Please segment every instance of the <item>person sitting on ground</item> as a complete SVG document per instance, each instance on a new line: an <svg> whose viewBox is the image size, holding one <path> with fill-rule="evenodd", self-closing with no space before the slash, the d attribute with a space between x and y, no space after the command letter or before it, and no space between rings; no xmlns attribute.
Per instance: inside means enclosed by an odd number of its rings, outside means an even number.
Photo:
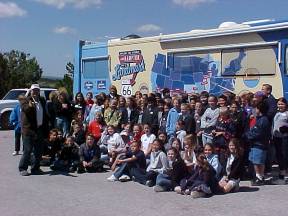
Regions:
<svg viewBox="0 0 288 216"><path fill-rule="evenodd" d="M156 185L152 189L156 192L160 192L173 190L176 186L179 186L181 179L182 179L188 175L188 171L185 163L182 159L177 149L173 147L171 147L167 152L168 166L168 170L164 173L159 173L157 176L156 181Z"/></svg>
<svg viewBox="0 0 288 216"><path fill-rule="evenodd" d="M77 122L75 122L72 127L72 131L71 136L72 136L74 140L79 146L85 142L85 132L83 128L81 123Z"/></svg>
<svg viewBox="0 0 288 216"><path fill-rule="evenodd" d="M149 156L151 152L151 145L156 138L156 136L152 133L151 132L151 127L147 124L145 124L144 127L144 133L141 137L141 148L143 151L147 159L148 157L149 159Z"/></svg>
<svg viewBox="0 0 288 216"><path fill-rule="evenodd" d="M206 143L204 147L204 154L206 157L206 158L209 163L214 169L216 173L215 178L216 176L217 181L219 181L221 177L222 169L222 167L219 161L218 156L214 151L214 147L213 144L209 143Z"/></svg>
<svg viewBox="0 0 288 216"><path fill-rule="evenodd" d="M195 148L196 146L196 137L194 135L190 134L188 135L186 135L184 139L184 151L181 152L181 157L184 161L189 170L191 170L193 166L196 162Z"/></svg>
<svg viewBox="0 0 288 216"><path fill-rule="evenodd" d="M53 129L49 131L48 139L44 140L44 146L42 159L44 159L44 164L46 164L46 162L50 165L53 163L60 152L61 148L61 144L58 139L58 131L57 129ZM48 159L49 161L49 162L45 160ZM43 165L43 160L42 163Z"/></svg>
<svg viewBox="0 0 288 216"><path fill-rule="evenodd" d="M154 186L156 182L157 175L161 173L165 173L168 167L168 162L166 154L161 150L164 147L162 141L158 139L155 139L153 142L152 147L152 151L150 157L150 163L146 170L147 172L146 176L147 180L145 184L150 187Z"/></svg>
<svg viewBox="0 0 288 216"><path fill-rule="evenodd" d="M134 179L133 180L142 184L145 184L146 180L145 176L146 174L146 161L144 152L140 149L141 145L140 142L134 141L130 144L130 148L126 154L124 159L120 159L120 158L116 159L112 167L113 171L116 167L116 171L106 180L111 181L128 181L132 178ZM120 166L117 169L116 166Z"/></svg>
<svg viewBox="0 0 288 216"><path fill-rule="evenodd" d="M99 146L95 143L95 139L93 135L92 134L88 134L86 138L86 142L81 145L79 151L79 156L80 160L77 172L79 173L90 172L99 172L103 171L103 161L100 160L101 154Z"/></svg>
<svg viewBox="0 0 288 216"><path fill-rule="evenodd" d="M73 137L69 136L66 139L57 159L50 167L53 170L66 171L75 172L79 163L79 148L80 148L74 141Z"/></svg>
<svg viewBox="0 0 288 216"><path fill-rule="evenodd" d="M205 197L211 195L214 190L213 186L214 188L215 173L214 169L210 166L204 154L199 154L197 157L196 163L193 167L192 172L188 176L181 180L180 185L174 189L176 193L182 194L191 195L192 198L200 198Z"/></svg>
<svg viewBox="0 0 288 216"><path fill-rule="evenodd" d="M233 191L236 192L239 190L239 186L240 180L244 172L243 153L242 149L240 146L240 140L233 138L229 143L229 153L228 157L226 161L226 166L224 170L224 175L220 181L219 182L219 186L221 190L225 193L228 193Z"/></svg>

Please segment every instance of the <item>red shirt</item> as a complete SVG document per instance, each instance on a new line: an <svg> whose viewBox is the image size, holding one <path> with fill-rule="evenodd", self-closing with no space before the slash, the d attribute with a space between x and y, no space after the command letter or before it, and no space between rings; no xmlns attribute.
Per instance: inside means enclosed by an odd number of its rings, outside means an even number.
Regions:
<svg viewBox="0 0 288 216"><path fill-rule="evenodd" d="M102 131L102 125L95 120L94 120L89 124L88 129L88 133L92 133L93 135L96 139L96 140L100 139Z"/></svg>

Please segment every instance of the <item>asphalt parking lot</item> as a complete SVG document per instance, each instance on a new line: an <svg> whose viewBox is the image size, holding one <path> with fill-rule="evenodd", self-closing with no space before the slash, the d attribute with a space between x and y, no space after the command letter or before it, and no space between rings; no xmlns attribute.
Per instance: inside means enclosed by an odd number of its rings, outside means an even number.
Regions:
<svg viewBox="0 0 288 216"><path fill-rule="evenodd" d="M241 182L241 192L224 195L219 195L208 198L196 199L194 200L188 196L178 195L173 192L157 193L153 192L152 189L132 182L122 183L118 182L112 183L105 180L112 173L82 174L67 174L51 172L48 167L41 167L45 171L45 175L23 177L19 175L17 167L21 156L12 156L14 146L13 131L0 131L0 168L1 172L0 181L0 215L3 216L66 216L89 216L134 215L164 216L173 215L209 215L213 216L224 215L244 215L263 216L267 215L287 216L288 194L288 185L267 185L260 187L249 187L249 182Z"/></svg>

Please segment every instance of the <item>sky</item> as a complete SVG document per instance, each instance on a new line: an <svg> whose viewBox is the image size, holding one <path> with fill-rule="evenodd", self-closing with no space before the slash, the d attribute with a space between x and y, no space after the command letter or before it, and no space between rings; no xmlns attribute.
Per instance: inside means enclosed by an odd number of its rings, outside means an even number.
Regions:
<svg viewBox="0 0 288 216"><path fill-rule="evenodd" d="M150 36L164 34L185 32L194 29L202 29L217 28L222 22L229 21L240 23L253 20L265 19L288 20L287 10L288 6L288 0L8 0L0 1L0 52L8 52L14 49L26 52L37 59L44 72L42 76L57 77L61 78L65 73L65 67L67 62L74 62L74 55L76 51L77 42L80 40L86 40L98 42L103 42L113 38L119 38L133 33L142 36Z"/></svg>

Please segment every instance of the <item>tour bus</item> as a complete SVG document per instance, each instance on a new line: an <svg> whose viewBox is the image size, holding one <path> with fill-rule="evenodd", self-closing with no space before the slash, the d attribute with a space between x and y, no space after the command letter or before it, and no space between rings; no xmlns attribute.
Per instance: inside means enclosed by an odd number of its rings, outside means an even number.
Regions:
<svg viewBox="0 0 288 216"><path fill-rule="evenodd" d="M115 85L120 95L129 96L138 91L144 93L161 91L165 87L177 92L198 93L205 91L218 95L228 91L238 95L248 91L255 92L261 89L262 84L266 83L273 85L273 95L277 98L284 96L288 99L288 21L260 20L240 23L224 22L218 28L205 30L199 29L183 33L161 35L150 37L140 37L136 35L132 35L122 38L109 40L103 43L84 41L79 41L75 61L74 84L73 88L74 94L80 91L84 93L91 92L95 94L102 92L108 93L110 85Z"/></svg>

